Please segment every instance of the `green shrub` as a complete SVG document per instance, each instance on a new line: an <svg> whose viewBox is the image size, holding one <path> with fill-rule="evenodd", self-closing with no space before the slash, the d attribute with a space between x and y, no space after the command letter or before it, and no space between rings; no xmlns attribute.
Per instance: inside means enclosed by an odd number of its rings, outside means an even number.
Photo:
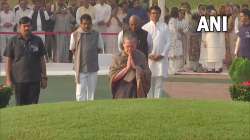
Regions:
<svg viewBox="0 0 250 140"><path fill-rule="evenodd" d="M6 107L9 103L9 101L11 97L12 93L13 94L12 90L13 91L11 87L7 87L2 85L0 85L0 108Z"/></svg>
<svg viewBox="0 0 250 140"><path fill-rule="evenodd" d="M250 86L239 85L237 84L230 87L231 98L234 100L243 101L250 101Z"/></svg>
<svg viewBox="0 0 250 140"><path fill-rule="evenodd" d="M232 80L235 84L238 84L246 81L250 81L250 60L242 58L236 58L233 62L231 66L230 65L229 74Z"/></svg>

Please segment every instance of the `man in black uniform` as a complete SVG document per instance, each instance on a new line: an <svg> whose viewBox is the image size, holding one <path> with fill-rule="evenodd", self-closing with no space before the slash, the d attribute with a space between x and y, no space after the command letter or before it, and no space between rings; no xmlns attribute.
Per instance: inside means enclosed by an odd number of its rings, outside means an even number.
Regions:
<svg viewBox="0 0 250 140"><path fill-rule="evenodd" d="M27 17L22 17L19 22L19 34L10 39L10 42L6 48L4 54L7 58L6 65L6 84L9 86L14 86L15 91L16 105L20 105L37 104L39 99L40 88L47 88L47 81L46 66L44 56L46 52L42 41L39 37L32 34L31 31L31 19Z"/></svg>

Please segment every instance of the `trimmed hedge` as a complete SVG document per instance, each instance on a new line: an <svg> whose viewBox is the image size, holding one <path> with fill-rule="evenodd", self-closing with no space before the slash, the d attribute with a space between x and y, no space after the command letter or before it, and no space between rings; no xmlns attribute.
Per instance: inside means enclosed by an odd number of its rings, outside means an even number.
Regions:
<svg viewBox="0 0 250 140"><path fill-rule="evenodd" d="M6 107L9 103L9 101L11 97L12 93L13 95L12 88L11 87L7 87L2 85L0 85L0 108Z"/></svg>
<svg viewBox="0 0 250 140"><path fill-rule="evenodd" d="M250 84L249 86L250 80L250 60L242 58L236 58L233 62L229 70L229 74L234 84L230 88L231 98L234 100L246 101L250 101Z"/></svg>
<svg viewBox="0 0 250 140"><path fill-rule="evenodd" d="M241 101L250 101L250 86L236 85L234 85L230 87L231 98L234 100Z"/></svg>
<svg viewBox="0 0 250 140"><path fill-rule="evenodd" d="M243 82L250 81L250 60L242 58L236 58L233 62L231 66L230 65L229 74L232 80L235 84L238 84Z"/></svg>

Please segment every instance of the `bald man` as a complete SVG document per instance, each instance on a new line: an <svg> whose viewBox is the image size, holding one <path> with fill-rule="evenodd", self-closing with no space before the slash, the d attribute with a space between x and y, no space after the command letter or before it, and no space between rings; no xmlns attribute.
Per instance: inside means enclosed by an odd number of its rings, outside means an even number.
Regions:
<svg viewBox="0 0 250 140"><path fill-rule="evenodd" d="M123 49L122 44L123 36L124 32L134 32L137 36L138 41L137 45L137 49L141 51L147 57L149 56L147 55L151 52L152 48L152 44L153 44L151 35L146 31L141 28L141 20L138 16L134 15L132 15L129 19L129 26L128 28L121 31L118 35L118 47L119 51L122 51Z"/></svg>

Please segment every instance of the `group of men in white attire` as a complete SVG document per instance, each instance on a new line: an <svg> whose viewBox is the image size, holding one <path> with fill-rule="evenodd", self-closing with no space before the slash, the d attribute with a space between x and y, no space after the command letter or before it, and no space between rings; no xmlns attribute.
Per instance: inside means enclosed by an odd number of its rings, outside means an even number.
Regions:
<svg viewBox="0 0 250 140"><path fill-rule="evenodd" d="M149 10L149 13L150 21L143 26L142 25L142 29L148 32L152 38L152 46L153 44L152 50L148 55L148 64L150 69L152 73L151 82L151 87L149 92L147 95L148 98L160 98L160 97L164 92L163 87L165 82L168 75L168 54L170 43L170 34L168 28L168 26L163 22L159 21L160 15L161 15L161 11L160 7L156 6L152 6ZM87 69L84 73L84 74L80 72L80 74L76 75L77 81L78 79L76 90L77 101L81 101L94 100L94 93L95 91L97 78L92 78L91 82L95 84L94 85L90 84L85 84L89 82L84 78L80 78L83 76L86 77L90 76L91 78L91 74ZM80 41L78 40L82 38L76 39L74 39L74 33L71 35L71 50L77 46L72 45L73 44L77 44L74 42ZM81 59L79 57L79 60L75 63L80 66L82 65ZM84 21L80 23L80 27L84 27L83 23L87 25L84 26L90 26L86 24ZM102 47L98 47L103 49L103 43L102 39L100 39L96 42L102 42ZM81 97L85 97L87 96L92 98L79 98ZM92 32L90 29L86 31L90 33ZM95 76L98 69L95 69ZM90 21L88 24L92 24ZM92 40L88 40L88 42L90 41ZM76 73L78 72L80 71L76 71ZM84 52L81 53L85 54ZM80 56L82 55L77 54ZM101 45L96 45L99 46Z"/></svg>
<svg viewBox="0 0 250 140"><path fill-rule="evenodd" d="M150 21L143 26L142 29L148 32L149 36L152 37L152 46L151 51L148 55L148 62L150 69L152 73L151 84L151 88L148 94L148 98L159 98L163 93L163 86L168 74L168 53L170 42L170 37L167 25L163 22L159 21L161 14L161 10L158 6L154 6L149 9L149 13ZM92 73L86 70L81 70L85 72L79 74L79 79L85 79L85 81L78 81L76 88L76 95L77 101L94 100L94 94L96 86L97 80L96 75L97 69ZM96 17L97 14L94 14L90 11L86 13L86 9L77 9L76 16L77 22L81 27L81 20L80 22L81 13L89 14L92 20L89 26L92 26L92 24L99 25L98 32L104 32L101 28L103 24L104 26L108 20L106 15L110 15L109 11L110 11L111 7L104 3L104 0L101 1L101 3L96 5L97 9L99 5L100 9L104 6L107 12L100 13L100 17ZM33 12L28 12L29 8L25 2L28 2L25 0L21 0L19 7L14 7L15 11L22 11L27 12L26 16L32 18L31 16ZM104 49L104 43L101 37L97 40L99 41L98 46L99 48ZM75 45L72 33L71 38L70 49L74 48L73 43ZM86 77L92 77L89 83L86 79ZM38 12L38 16L40 16L40 12ZM44 16L47 17L47 12ZM90 29L87 31L92 32ZM10 20L15 20L14 18ZM43 41L45 39L42 37ZM89 76L94 74L94 76ZM79 31L82 33L82 30ZM86 1L86 5L88 4ZM40 31L39 29L36 30ZM38 22L41 23L41 21ZM22 12L17 12L20 13Z"/></svg>

